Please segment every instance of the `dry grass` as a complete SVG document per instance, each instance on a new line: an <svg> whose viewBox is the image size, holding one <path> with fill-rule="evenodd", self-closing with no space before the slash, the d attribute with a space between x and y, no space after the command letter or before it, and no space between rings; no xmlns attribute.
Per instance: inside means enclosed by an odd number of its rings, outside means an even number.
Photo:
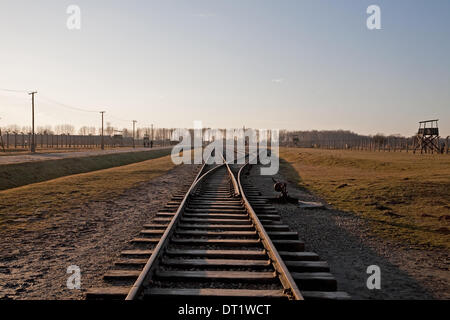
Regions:
<svg viewBox="0 0 450 320"><path fill-rule="evenodd" d="M378 235L399 241L406 244L430 247L450 247L449 229L450 225L450 157L445 155L416 155L404 153L332 150L282 148L280 156L282 158L281 169L291 182L314 192L325 199L337 209L354 212L370 221L374 231Z"/></svg>
<svg viewBox="0 0 450 320"><path fill-rule="evenodd" d="M15 188L34 183L41 182L69 175L83 173L115 167L166 156L171 153L171 149L160 149L141 152L131 152L76 158L71 158L34 162L30 162L14 164L0 165L0 190L5 190L11 188Z"/></svg>
<svg viewBox="0 0 450 320"><path fill-rule="evenodd" d="M42 148L38 147L37 149L36 147L36 154L59 153L83 152L86 151L100 151L101 149L102 148L92 147L88 147L60 148ZM0 150L0 157L5 156L31 155L33 155L29 149L25 148L19 148L15 149L6 149L6 152L3 152L3 150Z"/></svg>
<svg viewBox="0 0 450 320"><path fill-rule="evenodd" d="M159 177L175 167L171 160L170 155L166 157L144 161L139 163L87 173L74 175L55 179L50 181L42 182L3 191L0 191L0 226L17 219L31 217L40 217L54 213L60 213L90 201L97 201L106 200L121 194L127 189L131 188L143 182Z"/></svg>

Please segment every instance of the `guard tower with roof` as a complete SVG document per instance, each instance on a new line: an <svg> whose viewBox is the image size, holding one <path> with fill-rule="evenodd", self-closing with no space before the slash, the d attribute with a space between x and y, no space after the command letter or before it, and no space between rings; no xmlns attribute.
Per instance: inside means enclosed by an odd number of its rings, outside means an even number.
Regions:
<svg viewBox="0 0 450 320"><path fill-rule="evenodd" d="M2 132L1 127L0 130L0 143L1 151L6 152L5 148L5 144L4 144Z"/></svg>
<svg viewBox="0 0 450 320"><path fill-rule="evenodd" d="M419 122L419 129L414 142L414 153L419 150L422 153L429 153L440 152L439 141L439 136L438 119L436 120L428 120Z"/></svg>

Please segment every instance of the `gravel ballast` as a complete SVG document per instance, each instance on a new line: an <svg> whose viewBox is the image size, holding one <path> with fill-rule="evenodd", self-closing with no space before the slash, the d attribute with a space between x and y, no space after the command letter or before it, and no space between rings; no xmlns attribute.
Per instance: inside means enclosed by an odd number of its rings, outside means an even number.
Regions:
<svg viewBox="0 0 450 320"><path fill-rule="evenodd" d="M0 299L37 299L42 300L83 299L87 288L101 286L103 274L109 269L127 243L139 233L143 225L151 220L156 214L186 182L192 183L199 168L198 166L181 165L166 174L128 190L122 195L107 201L92 201L50 217L43 221L39 221L40 227L35 227L32 223L22 228L8 228L2 231L0 242ZM67 272L67 267L75 265L81 268L81 290L68 290L67 281L70 276Z"/></svg>
<svg viewBox="0 0 450 320"><path fill-rule="evenodd" d="M367 222L353 213L336 210L328 205L319 209L301 209L298 205L292 204L273 204L281 215L283 222L299 233L301 239L305 241L306 250L318 253L322 260L328 261L332 271L338 282L339 290L348 292L355 299L450 299L450 291L449 252L443 249L428 250L417 248L413 248L373 235ZM272 177L260 176L258 168L252 168L251 173L251 181L257 186L264 196L270 198L279 196L274 191ZM365 284L370 275L365 272L370 265L378 265L381 270L381 290L369 290ZM326 202L318 197L306 191L299 190L295 186L288 184L289 195L303 201ZM274 179L285 181L282 175L278 174Z"/></svg>

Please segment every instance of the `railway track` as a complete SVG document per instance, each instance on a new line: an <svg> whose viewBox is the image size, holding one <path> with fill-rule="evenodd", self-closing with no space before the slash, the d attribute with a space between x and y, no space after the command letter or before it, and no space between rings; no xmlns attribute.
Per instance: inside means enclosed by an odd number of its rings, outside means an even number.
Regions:
<svg viewBox="0 0 450 320"><path fill-rule="evenodd" d="M87 299L148 299L152 297L240 297L289 299L293 300L314 299L346 299L349 295L337 291L337 284L325 261L319 261L318 255L310 252L304 252L304 244L299 239L297 232L290 231L289 227L283 224L275 209L262 197L256 188L246 182L245 175L248 165L239 167L225 163L217 166L204 165L191 186L185 186L186 192L175 195L172 199L150 224L145 225L139 236L131 241L129 248L121 253L121 258L115 263L114 268L104 274L104 287L89 289Z"/></svg>

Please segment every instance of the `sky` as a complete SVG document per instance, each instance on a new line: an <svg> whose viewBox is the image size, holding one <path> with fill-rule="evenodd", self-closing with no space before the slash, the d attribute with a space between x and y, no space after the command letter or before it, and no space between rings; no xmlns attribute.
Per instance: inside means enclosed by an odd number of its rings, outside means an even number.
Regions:
<svg viewBox="0 0 450 320"><path fill-rule="evenodd" d="M192 127L195 120L201 120L206 127L234 128L243 126L257 128L301 130L324 130L343 129L365 134L377 133L411 135L416 132L419 120L440 119L441 136L450 135L450 1L446 0L339 0L162 0L158 1L140 0L39 0L0 0L0 127L15 124L28 127L31 122L31 101L26 91L36 90L36 125L71 124L75 126L99 126L101 122L99 111L106 111L106 121L119 128L132 128L132 120L138 120L138 126L177 127ZM369 30L366 25L368 6L373 4L381 8L381 30ZM68 30L66 23L69 16L66 11L70 4L81 8L81 30Z"/></svg>

